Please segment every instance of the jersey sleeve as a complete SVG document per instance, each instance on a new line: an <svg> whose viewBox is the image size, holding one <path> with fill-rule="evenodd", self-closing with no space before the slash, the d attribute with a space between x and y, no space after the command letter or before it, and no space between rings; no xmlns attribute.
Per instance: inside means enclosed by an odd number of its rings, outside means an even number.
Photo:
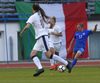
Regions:
<svg viewBox="0 0 100 83"><path fill-rule="evenodd" d="M88 35L92 34L92 30L87 30Z"/></svg>
<svg viewBox="0 0 100 83"><path fill-rule="evenodd" d="M77 32L75 33L73 38L76 39L76 36Z"/></svg>
<svg viewBox="0 0 100 83"><path fill-rule="evenodd" d="M76 39L76 35L75 33L73 38Z"/></svg>
<svg viewBox="0 0 100 83"><path fill-rule="evenodd" d="M30 16L26 23L28 23L32 24L33 21L34 23L34 17L32 16Z"/></svg>
<svg viewBox="0 0 100 83"><path fill-rule="evenodd" d="M58 26L57 25L58 29L57 27L57 32L60 33L62 32L61 28Z"/></svg>

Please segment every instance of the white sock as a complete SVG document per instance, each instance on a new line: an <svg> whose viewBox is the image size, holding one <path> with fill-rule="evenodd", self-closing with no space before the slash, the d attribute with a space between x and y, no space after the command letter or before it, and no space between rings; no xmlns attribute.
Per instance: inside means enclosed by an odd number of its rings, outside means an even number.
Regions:
<svg viewBox="0 0 100 83"><path fill-rule="evenodd" d="M55 61L55 64L58 64L58 61Z"/></svg>
<svg viewBox="0 0 100 83"><path fill-rule="evenodd" d="M68 65L68 62L60 57L54 54L53 55L52 59L56 60L66 65Z"/></svg>
<svg viewBox="0 0 100 83"><path fill-rule="evenodd" d="M52 59L50 59L51 66L54 66L54 60Z"/></svg>
<svg viewBox="0 0 100 83"><path fill-rule="evenodd" d="M33 60L35 64L38 68L39 69L43 68L40 62L40 61L36 55L33 59Z"/></svg>

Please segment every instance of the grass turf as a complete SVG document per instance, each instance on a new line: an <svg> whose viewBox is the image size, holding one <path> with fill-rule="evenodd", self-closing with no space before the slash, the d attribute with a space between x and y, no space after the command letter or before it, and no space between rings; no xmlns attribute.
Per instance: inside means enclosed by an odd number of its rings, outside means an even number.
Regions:
<svg viewBox="0 0 100 83"><path fill-rule="evenodd" d="M71 73L70 74L66 71L62 73L58 72L59 71L49 70L49 68L44 68L45 70L45 72L41 74L41 75L37 77L33 77L33 74L36 72L37 68L15 68L9 69L11 68L5 69L0 69L0 83L100 83L100 66L92 66L88 67L74 67Z"/></svg>

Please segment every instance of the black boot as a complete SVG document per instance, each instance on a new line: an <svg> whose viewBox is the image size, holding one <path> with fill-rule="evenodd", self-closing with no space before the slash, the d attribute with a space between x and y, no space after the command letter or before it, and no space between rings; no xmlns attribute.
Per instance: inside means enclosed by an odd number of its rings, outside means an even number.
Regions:
<svg viewBox="0 0 100 83"><path fill-rule="evenodd" d="M71 71L71 63L72 62L68 61L68 65L65 67L68 68L68 72L70 73Z"/></svg>
<svg viewBox="0 0 100 83"><path fill-rule="evenodd" d="M39 76L40 74L44 72L44 71L43 67L42 69L40 69L32 76Z"/></svg>

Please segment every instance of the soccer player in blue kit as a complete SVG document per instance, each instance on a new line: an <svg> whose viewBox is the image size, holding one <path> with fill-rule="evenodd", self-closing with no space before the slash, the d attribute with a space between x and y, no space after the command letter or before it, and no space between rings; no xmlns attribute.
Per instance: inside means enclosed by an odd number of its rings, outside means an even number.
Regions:
<svg viewBox="0 0 100 83"><path fill-rule="evenodd" d="M77 62L77 58L78 60L79 56L82 56L84 51L85 51L85 47L86 41L89 35L96 31L97 29L97 24L96 24L94 29L92 30L84 30L84 25L81 23L80 22L77 26L78 31L76 32L72 40L68 49L68 53L71 49L71 45L72 46L75 39L76 39L74 46L73 53L72 59L73 58L74 59L71 65L71 67L72 69Z"/></svg>

